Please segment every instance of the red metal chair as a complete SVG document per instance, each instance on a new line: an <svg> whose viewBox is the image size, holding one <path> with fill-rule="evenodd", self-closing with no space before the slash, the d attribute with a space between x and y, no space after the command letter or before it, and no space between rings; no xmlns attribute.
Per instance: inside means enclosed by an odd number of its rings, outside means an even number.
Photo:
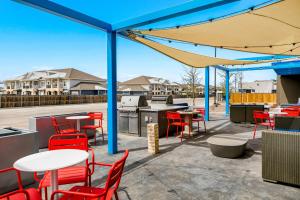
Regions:
<svg viewBox="0 0 300 200"><path fill-rule="evenodd" d="M300 114L300 110L297 108L291 108L290 107L282 109L282 112L286 112L287 114L283 116L298 117Z"/></svg>
<svg viewBox="0 0 300 200"><path fill-rule="evenodd" d="M168 139L168 135L170 126L176 126L177 130L176 133L178 136L178 130L180 126L181 128L181 143L182 141L183 135L183 131L185 126L189 126L189 137L190 135L190 127L189 123L183 121L182 117L181 117L180 113L174 112L168 112L167 111L166 116L168 123L166 138Z"/></svg>
<svg viewBox="0 0 300 200"><path fill-rule="evenodd" d="M68 121L60 122L57 121L56 117L52 116L51 118L52 124L55 130L56 134L69 134L78 133L78 131L75 126L76 125Z"/></svg>
<svg viewBox="0 0 300 200"><path fill-rule="evenodd" d="M118 200L117 190L120 183L125 163L129 153L127 149L121 159L117 161L113 164L102 163L96 162L90 164L101 166L110 167L110 170L108 174L104 188L96 187L76 186L72 187L69 191L65 191L59 190L54 192L51 197L51 200L54 200L55 195L59 194L63 195L58 199L63 200L70 200L68 199L77 200L111 200L115 195L115 199Z"/></svg>
<svg viewBox="0 0 300 200"><path fill-rule="evenodd" d="M256 131L258 125L267 127L268 130L269 127L273 130L275 124L273 119L271 119L269 113L262 111L253 111L253 116L255 124L253 135L253 139L255 139Z"/></svg>
<svg viewBox="0 0 300 200"><path fill-rule="evenodd" d="M67 134L61 135L54 135L50 137L48 147L49 150L70 149L77 149L91 152L91 157L93 163L94 161L94 152L92 148L88 148L88 137L84 134ZM80 165L64 168L58 170L58 184L60 185L78 183L82 182L86 185L90 184L90 177L88 172L89 168L87 159L84 166ZM46 172L41 180L40 180L35 172L35 178L39 183L39 188L42 192L43 187L45 190L45 199L47 199L47 189L51 184L51 176L49 172Z"/></svg>
<svg viewBox="0 0 300 200"><path fill-rule="evenodd" d="M17 176L18 184L19 189L15 191L10 192L0 195L0 200L42 200L41 196L39 191L34 188L24 189L22 185L21 175L19 171L17 169L13 168L8 168L0 170L0 173L9 173L13 171L15 171Z"/></svg>
<svg viewBox="0 0 300 200"><path fill-rule="evenodd" d="M202 122L203 122L205 131L206 134L206 128L205 117L204 119L205 115L205 110L204 108L200 108L195 110L200 113L199 114L199 116L198 114L196 118L195 116L192 120L192 122L197 122L198 124L198 132L200 132L199 129L199 123Z"/></svg>
<svg viewBox="0 0 300 200"><path fill-rule="evenodd" d="M89 114L87 115L91 117L87 120L93 120L94 122L95 123L91 125L87 125L80 127L85 130L85 132L86 134L88 129L94 130L94 142L96 145L96 136L97 130L95 129L100 128L101 128L102 134L102 139L104 142L103 126L102 127L103 121L103 113L99 112L89 112L91 113L87 113Z"/></svg>

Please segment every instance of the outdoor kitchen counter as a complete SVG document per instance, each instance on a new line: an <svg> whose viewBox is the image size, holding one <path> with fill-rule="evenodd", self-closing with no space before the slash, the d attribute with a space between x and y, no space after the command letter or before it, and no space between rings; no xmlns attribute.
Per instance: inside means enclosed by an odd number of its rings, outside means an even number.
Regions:
<svg viewBox="0 0 300 200"><path fill-rule="evenodd" d="M159 104L152 104L150 108L141 108L140 111L151 111L149 112L153 111L151 112L164 111L171 110L186 109L189 107L187 106L177 106L171 105L167 106L169 105Z"/></svg>

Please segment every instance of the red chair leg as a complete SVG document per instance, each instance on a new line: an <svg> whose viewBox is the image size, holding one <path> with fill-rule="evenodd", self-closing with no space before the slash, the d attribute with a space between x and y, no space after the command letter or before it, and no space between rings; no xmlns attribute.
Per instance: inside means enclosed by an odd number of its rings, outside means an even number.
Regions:
<svg viewBox="0 0 300 200"><path fill-rule="evenodd" d="M45 200L48 200L48 196L47 187L45 187L44 190L45 194L44 192L45 198Z"/></svg>
<svg viewBox="0 0 300 200"><path fill-rule="evenodd" d="M255 139L256 132L257 126L258 125L255 125L253 135L253 139Z"/></svg>
<svg viewBox="0 0 300 200"><path fill-rule="evenodd" d="M102 135L102 139L104 143L104 138L103 127L101 127Z"/></svg>
<svg viewBox="0 0 300 200"><path fill-rule="evenodd" d="M184 128L182 126L181 135L181 144L182 142L183 136L183 132Z"/></svg>
<svg viewBox="0 0 300 200"><path fill-rule="evenodd" d="M96 141L97 143L96 138L97 134L96 136L97 132L97 131L98 130L94 129L94 145L96 145Z"/></svg>
<svg viewBox="0 0 300 200"><path fill-rule="evenodd" d="M114 194L115 194L115 199L118 200L119 200L118 195L116 190Z"/></svg>
<svg viewBox="0 0 300 200"><path fill-rule="evenodd" d="M169 126L169 124L167 128L166 139L168 139Z"/></svg>
<svg viewBox="0 0 300 200"><path fill-rule="evenodd" d="M200 132L199 125L199 120L198 123L198 132Z"/></svg>
<svg viewBox="0 0 300 200"><path fill-rule="evenodd" d="M176 132L176 136L179 136L179 126L176 126L177 130Z"/></svg>

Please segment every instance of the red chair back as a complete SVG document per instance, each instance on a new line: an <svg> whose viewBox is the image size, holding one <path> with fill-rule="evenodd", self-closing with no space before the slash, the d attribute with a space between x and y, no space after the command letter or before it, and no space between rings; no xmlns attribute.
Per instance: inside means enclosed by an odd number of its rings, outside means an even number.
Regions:
<svg viewBox="0 0 300 200"><path fill-rule="evenodd" d="M270 118L269 113L262 111L253 111L253 115L254 121L256 124L259 123L264 122L266 120L270 120Z"/></svg>
<svg viewBox="0 0 300 200"><path fill-rule="evenodd" d="M89 112L88 115L89 117L90 115L90 119L98 119L102 120L103 118L103 113L101 112Z"/></svg>
<svg viewBox="0 0 300 200"><path fill-rule="evenodd" d="M99 125L101 125L102 127L103 114L102 112L89 112L88 115L90 118L90 119L95 121L95 120L99 121Z"/></svg>
<svg viewBox="0 0 300 200"><path fill-rule="evenodd" d="M23 189L21 177L20 171L12 167L11 168L7 168L3 169L0 170L0 174L9 173L13 172L13 170L16 174L17 179L18 183L19 190L22 190Z"/></svg>
<svg viewBox="0 0 300 200"><path fill-rule="evenodd" d="M200 115L201 113L201 118L204 118L205 114L205 108L200 108L196 109L197 113L198 111Z"/></svg>
<svg viewBox="0 0 300 200"><path fill-rule="evenodd" d="M54 128L56 134L60 134L60 130L59 125L56 118L53 116L51 116L51 121Z"/></svg>
<svg viewBox="0 0 300 200"><path fill-rule="evenodd" d="M181 115L179 113L175 112L166 112L166 116L168 120L181 120Z"/></svg>
<svg viewBox="0 0 300 200"><path fill-rule="evenodd" d="M61 134L57 135L54 135L50 137L48 145L48 149L50 150L69 149L75 149L88 151L88 139L86 135L84 134Z"/></svg>
<svg viewBox="0 0 300 200"><path fill-rule="evenodd" d="M287 116L295 117L299 116L300 112L300 110L296 108L285 108L281 110L283 111L281 112L286 112L287 114L288 115L284 115Z"/></svg>
<svg viewBox="0 0 300 200"><path fill-rule="evenodd" d="M108 192L110 188L114 187L114 189L115 191L118 187L120 183L123 172L123 171L127 157L128 157L129 152L127 149L121 159L115 162L111 168L108 174L107 180L106 181L105 188L106 192Z"/></svg>

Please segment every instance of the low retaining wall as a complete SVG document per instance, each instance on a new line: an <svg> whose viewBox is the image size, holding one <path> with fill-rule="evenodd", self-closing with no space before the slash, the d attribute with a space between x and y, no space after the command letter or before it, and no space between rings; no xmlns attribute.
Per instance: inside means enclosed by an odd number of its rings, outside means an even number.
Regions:
<svg viewBox="0 0 300 200"><path fill-rule="evenodd" d="M38 116L30 117L29 120L29 130L35 131L38 132L39 144L39 148L47 148L48 146L48 141L50 137L54 134L55 134L55 131L51 121L51 116L55 116L57 118L58 122L64 121L66 117L71 116L87 115L87 113L86 112L83 112L79 113L72 113L61 115L52 115ZM93 124L93 121L89 120L81 120L81 126L88 124ZM93 134L91 131L87 132L88 136L89 137L93 136ZM74 125L76 125L76 121L74 119Z"/></svg>
<svg viewBox="0 0 300 200"><path fill-rule="evenodd" d="M12 167L14 162L19 159L28 155L39 152L38 143L38 135L35 131L33 132L25 130L19 130L23 133L19 134L7 136L0 137L0 169L8 168ZM0 194L13 190L18 188L17 178L16 173L9 172L11 173L6 173L0 174ZM22 181L23 185L27 185L33 183L34 181L33 177L33 173L21 172Z"/></svg>

